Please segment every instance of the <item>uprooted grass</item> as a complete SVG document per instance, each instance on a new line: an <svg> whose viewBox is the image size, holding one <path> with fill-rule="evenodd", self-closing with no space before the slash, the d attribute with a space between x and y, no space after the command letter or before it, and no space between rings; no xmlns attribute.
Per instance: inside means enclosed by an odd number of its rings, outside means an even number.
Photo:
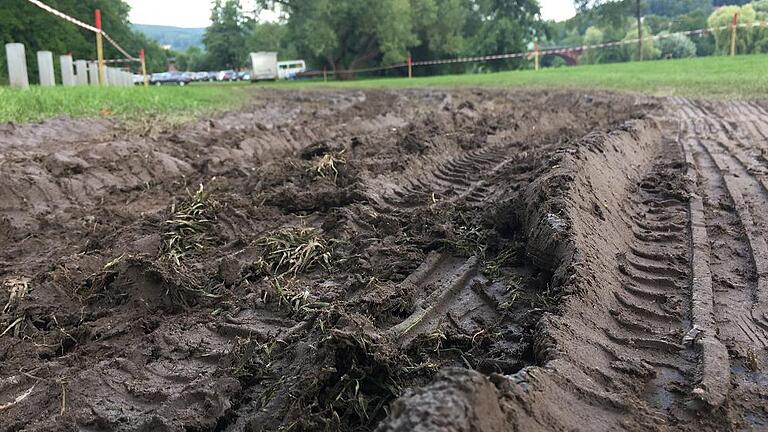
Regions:
<svg viewBox="0 0 768 432"><path fill-rule="evenodd" d="M346 160L343 155L343 151L337 154L331 153L327 153L318 159L311 168L312 172L319 177L324 178L329 177L332 173L334 183L336 182L339 174L338 165L346 164Z"/></svg>
<svg viewBox="0 0 768 432"><path fill-rule="evenodd" d="M205 244L211 240L207 233L216 220L215 209L216 203L211 199L201 183L199 190L178 206L174 204L171 208L171 217L163 223L162 244L162 254L173 261L177 265L181 265L182 258L195 251L199 251L205 249Z"/></svg>
<svg viewBox="0 0 768 432"><path fill-rule="evenodd" d="M263 251L260 259L257 263L257 267L263 272L274 276L278 276L287 274L294 275L304 272L313 270L321 266L330 267L331 248L318 229L309 227L298 228L291 227L278 230L258 240L257 245L261 247Z"/></svg>

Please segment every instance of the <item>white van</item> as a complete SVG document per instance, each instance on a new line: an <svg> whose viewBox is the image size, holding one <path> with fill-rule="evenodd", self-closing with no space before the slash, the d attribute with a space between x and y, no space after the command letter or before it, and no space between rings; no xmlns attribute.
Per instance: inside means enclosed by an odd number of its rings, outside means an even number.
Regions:
<svg viewBox="0 0 768 432"><path fill-rule="evenodd" d="M277 56L277 52L258 52L250 54L252 68L251 81L266 80L273 80L278 78Z"/></svg>
<svg viewBox="0 0 768 432"><path fill-rule="evenodd" d="M289 80L296 79L296 74L306 71L306 65L304 60L294 60L290 61L283 61L277 63L278 75L278 79L285 80Z"/></svg>

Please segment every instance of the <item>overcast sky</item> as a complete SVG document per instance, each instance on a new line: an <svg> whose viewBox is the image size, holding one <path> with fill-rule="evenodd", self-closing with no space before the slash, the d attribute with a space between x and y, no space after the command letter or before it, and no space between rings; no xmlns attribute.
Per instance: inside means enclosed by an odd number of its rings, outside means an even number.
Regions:
<svg viewBox="0 0 768 432"><path fill-rule="evenodd" d="M148 24L165 25L181 27L207 27L209 23L211 0L126 0L131 6L130 20L134 23L141 24ZM542 7L542 14L544 19L563 20L574 16L573 0L539 0ZM249 2L245 0L244 5Z"/></svg>

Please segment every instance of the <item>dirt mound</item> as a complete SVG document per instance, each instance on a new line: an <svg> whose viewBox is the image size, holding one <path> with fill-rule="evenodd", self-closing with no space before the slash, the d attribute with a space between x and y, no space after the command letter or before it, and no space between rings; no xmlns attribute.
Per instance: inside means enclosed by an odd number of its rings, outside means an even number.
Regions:
<svg viewBox="0 0 768 432"><path fill-rule="evenodd" d="M711 125L689 120L685 134L720 127L733 160L714 159L742 175L717 181L713 163L699 156L696 162L713 180L703 186L713 198L701 206L684 151L670 139L677 132L666 111L654 101L600 93L407 90L338 92L263 92L251 107L177 129L159 125L96 125L91 135L57 137L53 129L85 128L82 122L3 127L7 139L0 161L0 280L2 287L0 327L0 430L384 430L613 430L760 427L765 417L758 407L765 352L747 339L762 341L759 229L763 217L742 211L765 203L748 188L762 178L752 173L765 160L747 148L743 133L761 130L761 110L751 105L738 110L756 113L751 127L742 130L725 121ZM688 227L706 226L710 237L732 247L747 274L714 251L706 262L716 270L701 274L701 233ZM743 299L718 293L753 286L750 315L738 315ZM689 222L696 215L725 220L724 230ZM728 312L742 317L747 334L723 323ZM708 273L716 290L696 282ZM705 110L682 104L683 114Z"/></svg>

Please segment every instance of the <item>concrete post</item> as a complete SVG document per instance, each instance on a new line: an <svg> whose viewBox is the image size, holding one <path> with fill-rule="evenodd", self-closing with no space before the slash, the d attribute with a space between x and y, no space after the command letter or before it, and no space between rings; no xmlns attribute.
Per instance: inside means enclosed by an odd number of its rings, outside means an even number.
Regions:
<svg viewBox="0 0 768 432"><path fill-rule="evenodd" d="M95 62L88 63L89 84L93 86L98 86L99 84L98 64Z"/></svg>
<svg viewBox="0 0 768 432"><path fill-rule="evenodd" d="M27 67L25 53L25 48L23 44L15 43L9 43L5 45L8 66L10 85L15 88L25 89L29 89L29 82L27 72Z"/></svg>
<svg viewBox="0 0 768 432"><path fill-rule="evenodd" d="M76 81L77 85L88 85L88 79L87 64L85 60L75 60L76 77Z"/></svg>
<svg viewBox="0 0 768 432"><path fill-rule="evenodd" d="M61 55L60 58L61 71L62 81L62 85L67 86L75 86L72 57L69 55Z"/></svg>
<svg viewBox="0 0 768 432"><path fill-rule="evenodd" d="M39 79L40 85L46 87L55 86L55 78L53 58L52 52L48 51L37 51L37 57L39 73Z"/></svg>

